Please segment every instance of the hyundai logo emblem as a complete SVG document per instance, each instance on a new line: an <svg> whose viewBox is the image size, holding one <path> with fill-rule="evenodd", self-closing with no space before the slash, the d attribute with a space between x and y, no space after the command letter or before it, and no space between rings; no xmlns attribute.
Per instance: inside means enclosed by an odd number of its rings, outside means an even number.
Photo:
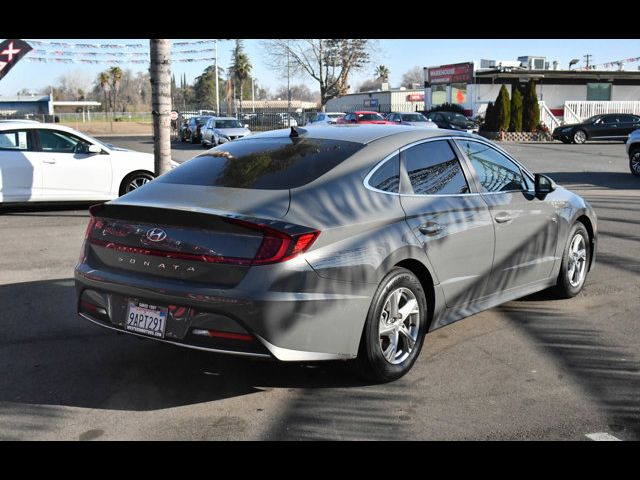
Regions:
<svg viewBox="0 0 640 480"><path fill-rule="evenodd" d="M146 238L151 241L154 242L159 242L163 241L166 237L167 236L165 231L159 228L155 228L148 230L146 233Z"/></svg>

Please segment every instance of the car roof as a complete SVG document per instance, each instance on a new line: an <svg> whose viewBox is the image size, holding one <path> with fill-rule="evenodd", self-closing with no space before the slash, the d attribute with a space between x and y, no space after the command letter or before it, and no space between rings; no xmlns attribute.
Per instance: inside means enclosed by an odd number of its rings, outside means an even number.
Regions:
<svg viewBox="0 0 640 480"><path fill-rule="evenodd" d="M239 120L234 117L211 117L214 118L216 120Z"/></svg>
<svg viewBox="0 0 640 480"><path fill-rule="evenodd" d="M398 141L398 146L423 139L439 137L445 137L453 135L460 136L467 136L473 139L478 137L464 132L442 129L424 129L406 125L378 125L356 124L336 124L338 125L295 127L300 136L308 138L345 141L366 144L382 138L396 136ZM284 138L290 136L291 128L286 128L259 133L234 141L253 141L265 138Z"/></svg>
<svg viewBox="0 0 640 480"><path fill-rule="evenodd" d="M403 115L412 114L418 114L422 115L422 112L404 111L405 112L401 111L397 112L390 112L390 114L399 114Z"/></svg>
<svg viewBox="0 0 640 480"><path fill-rule="evenodd" d="M370 113L373 114L379 114L381 113L374 111L358 110L351 113L358 114Z"/></svg>
<svg viewBox="0 0 640 480"><path fill-rule="evenodd" d="M35 121L23 120L19 120L15 121L0 121L0 129L4 130L9 129L21 128L32 129L36 128L39 129L53 129L65 131L76 134L77 133L82 133L75 130L70 127L57 123L43 123Z"/></svg>

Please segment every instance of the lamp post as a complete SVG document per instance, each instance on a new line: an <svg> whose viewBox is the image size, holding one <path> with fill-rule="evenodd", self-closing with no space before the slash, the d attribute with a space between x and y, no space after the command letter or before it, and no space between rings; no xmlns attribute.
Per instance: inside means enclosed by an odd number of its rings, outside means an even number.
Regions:
<svg viewBox="0 0 640 480"><path fill-rule="evenodd" d="M289 128L291 125L291 118L290 114L291 108L291 100L290 77L290 61L289 46L289 42L287 39L287 96L288 100L287 107L287 123Z"/></svg>

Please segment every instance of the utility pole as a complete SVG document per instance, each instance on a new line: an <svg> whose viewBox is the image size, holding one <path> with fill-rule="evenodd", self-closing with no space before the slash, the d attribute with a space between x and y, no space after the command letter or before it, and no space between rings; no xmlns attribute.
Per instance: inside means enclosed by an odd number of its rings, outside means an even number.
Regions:
<svg viewBox="0 0 640 480"><path fill-rule="evenodd" d="M218 39L215 39L215 73L216 107L216 115L220 115L219 97L218 76Z"/></svg>
<svg viewBox="0 0 640 480"><path fill-rule="evenodd" d="M171 137L170 126L171 102L171 41L167 39L150 39L150 79L152 90L152 109L154 140L154 168L156 176L171 170Z"/></svg>
<svg viewBox="0 0 640 480"><path fill-rule="evenodd" d="M287 108L287 123L289 128L291 125L290 117L291 118L290 112L291 110L291 100L290 77L290 65L289 42L287 39L287 95L288 99Z"/></svg>
<svg viewBox="0 0 640 480"><path fill-rule="evenodd" d="M590 58L594 55L588 54L586 54L585 56L584 54L586 65L585 69L588 70L590 69Z"/></svg>

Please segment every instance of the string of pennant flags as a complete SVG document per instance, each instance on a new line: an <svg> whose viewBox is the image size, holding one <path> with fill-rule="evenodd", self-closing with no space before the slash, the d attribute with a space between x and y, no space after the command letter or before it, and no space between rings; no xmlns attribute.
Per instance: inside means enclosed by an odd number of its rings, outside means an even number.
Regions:
<svg viewBox="0 0 640 480"><path fill-rule="evenodd" d="M23 59L30 62L57 63L80 63L97 64L101 63L118 64L126 64L130 63L137 64L148 64L150 59L96 59L74 58L56 58L42 57L28 56ZM172 58L171 62L185 62L190 63L195 62L212 61L212 57L191 58Z"/></svg>
<svg viewBox="0 0 640 480"><path fill-rule="evenodd" d="M38 40L26 40L33 49L30 55L25 57L25 61L42 63L91 64L108 63L106 64L149 64L148 44L138 43L121 44L107 43L79 43ZM213 55L201 56L216 51L211 45L216 41L212 39L196 40L173 42L171 46L179 48L172 51L172 62L211 62Z"/></svg>
<svg viewBox="0 0 640 480"><path fill-rule="evenodd" d="M640 57L631 57L633 58L623 59L611 62L595 65L593 65L594 69L596 67L613 67L617 66L621 63L632 63L640 61Z"/></svg>
<svg viewBox="0 0 640 480"><path fill-rule="evenodd" d="M38 40L25 40L31 45L37 47L44 47L80 49L87 48L110 49L141 49L149 47L148 43L118 44L96 43L83 43L57 42ZM214 38L204 40L196 40L176 42L172 42L172 46L177 47L183 47L187 46L211 44L215 42Z"/></svg>

